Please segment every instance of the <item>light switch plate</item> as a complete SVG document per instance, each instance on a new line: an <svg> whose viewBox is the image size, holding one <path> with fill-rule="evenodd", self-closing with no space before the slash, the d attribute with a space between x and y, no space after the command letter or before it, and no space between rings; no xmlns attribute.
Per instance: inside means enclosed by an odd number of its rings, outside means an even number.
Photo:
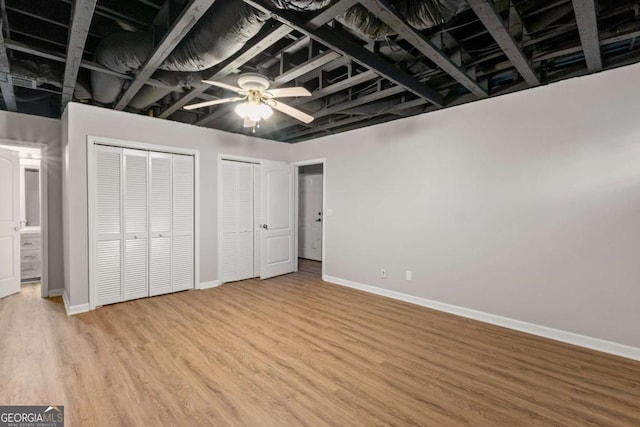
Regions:
<svg viewBox="0 0 640 427"><path fill-rule="evenodd" d="M327 208L329 209L326 209L326 216L332 216L333 214L333 210L331 208Z"/></svg>

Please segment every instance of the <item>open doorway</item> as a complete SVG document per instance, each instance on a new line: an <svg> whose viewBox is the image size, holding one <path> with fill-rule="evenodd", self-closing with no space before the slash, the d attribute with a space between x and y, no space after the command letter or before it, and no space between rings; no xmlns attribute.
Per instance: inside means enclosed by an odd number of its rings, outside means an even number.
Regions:
<svg viewBox="0 0 640 427"><path fill-rule="evenodd" d="M11 222L10 226L3 228L4 232L3 241L8 244L3 246L2 250L4 261L0 267L2 280L2 297L17 292L29 292L46 297L46 289L42 286L44 264L43 259L43 200L42 151L39 147L8 144L0 145L5 160L10 160L3 163L3 175L7 191L2 191L3 204L5 213L3 217L6 223ZM9 186L9 182L15 182Z"/></svg>
<svg viewBox="0 0 640 427"><path fill-rule="evenodd" d="M322 277L323 246L324 212L324 163L297 165L297 225L298 271Z"/></svg>

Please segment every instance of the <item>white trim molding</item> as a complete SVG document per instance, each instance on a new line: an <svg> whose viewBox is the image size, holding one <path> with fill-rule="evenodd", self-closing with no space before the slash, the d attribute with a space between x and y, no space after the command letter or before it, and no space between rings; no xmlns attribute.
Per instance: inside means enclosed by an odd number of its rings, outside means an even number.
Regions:
<svg viewBox="0 0 640 427"><path fill-rule="evenodd" d="M217 280L213 280L215 281L201 282L198 289L203 290L213 288L220 286L220 282Z"/></svg>
<svg viewBox="0 0 640 427"><path fill-rule="evenodd" d="M48 292L48 297L54 297L63 296L64 289L50 289Z"/></svg>
<svg viewBox="0 0 640 427"><path fill-rule="evenodd" d="M89 311L89 305L88 303L72 306L70 305L66 290L64 290L62 294L64 304L66 313L69 316L87 312Z"/></svg>
<svg viewBox="0 0 640 427"><path fill-rule="evenodd" d="M445 303L359 283L323 274L322 280L331 283L383 296L471 319L554 340L602 352L640 361L640 348L630 346L544 326L505 317Z"/></svg>

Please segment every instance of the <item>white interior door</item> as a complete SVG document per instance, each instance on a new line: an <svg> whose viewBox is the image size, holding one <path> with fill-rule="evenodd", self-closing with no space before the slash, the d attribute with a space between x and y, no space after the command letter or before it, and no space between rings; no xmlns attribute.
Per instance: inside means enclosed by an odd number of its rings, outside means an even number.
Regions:
<svg viewBox="0 0 640 427"><path fill-rule="evenodd" d="M148 214L147 210L148 192L148 151L123 149L124 163L124 202L123 217L125 229L124 233L123 276L123 300L127 300L149 296L148 279Z"/></svg>
<svg viewBox="0 0 640 427"><path fill-rule="evenodd" d="M299 257L318 261L322 261L322 227L323 187L322 174L313 173L299 175L299 188L300 192L299 213L299 223L300 227L299 240Z"/></svg>
<svg viewBox="0 0 640 427"><path fill-rule="evenodd" d="M0 298L16 293L20 291L20 204L19 189L20 169L18 152L0 149Z"/></svg>
<svg viewBox="0 0 640 427"><path fill-rule="evenodd" d="M149 251L149 292L151 296L172 292L173 288L172 279L172 154L149 152L150 183L149 196L149 216L150 220L149 237L150 242Z"/></svg>
<svg viewBox="0 0 640 427"><path fill-rule="evenodd" d="M172 290L175 292L194 288L194 160L193 156L173 154L173 234L172 262L173 276Z"/></svg>
<svg viewBox="0 0 640 427"><path fill-rule="evenodd" d="M295 267L294 250L295 227L294 216L294 171L292 166L282 162L268 161L261 161L261 212L262 224L260 253L261 257L260 275L262 279L293 272Z"/></svg>
<svg viewBox="0 0 640 427"><path fill-rule="evenodd" d="M95 288L96 295L95 300L96 306L118 302L122 300L122 201L122 148L97 145L95 149Z"/></svg>

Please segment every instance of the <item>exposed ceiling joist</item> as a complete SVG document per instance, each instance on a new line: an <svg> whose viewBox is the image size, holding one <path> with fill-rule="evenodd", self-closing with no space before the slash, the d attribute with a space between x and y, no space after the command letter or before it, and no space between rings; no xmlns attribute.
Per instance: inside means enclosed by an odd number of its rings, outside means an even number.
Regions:
<svg viewBox="0 0 640 427"><path fill-rule="evenodd" d="M97 0L75 0L72 7L71 19L71 23L68 40L66 61L62 92L61 109L64 110L66 104L72 100L80 65L83 59L84 48L88 34Z"/></svg>
<svg viewBox="0 0 640 427"><path fill-rule="evenodd" d="M530 86L535 86L541 83L531 64L506 27L502 19L495 8L492 0L467 0L469 4L483 24L523 78Z"/></svg>
<svg viewBox="0 0 640 427"><path fill-rule="evenodd" d="M37 14L33 13L17 8L8 6L6 9L13 12L26 16L33 18L40 21L45 22L64 28L69 28L69 25L57 21ZM98 38L101 37L96 34L89 32L89 36Z"/></svg>
<svg viewBox="0 0 640 427"><path fill-rule="evenodd" d="M307 22L307 27L313 29L318 28L334 19L336 17L341 15L353 6L359 3L359 0L341 0L334 4L333 6L326 8L318 14L313 18Z"/></svg>
<svg viewBox="0 0 640 427"><path fill-rule="evenodd" d="M602 59L600 49L598 26L595 0L573 0L573 6L575 14L582 46L588 70L592 72L598 71L602 69Z"/></svg>
<svg viewBox="0 0 640 427"><path fill-rule="evenodd" d="M275 88L290 81L294 80L304 75L337 59L342 55L329 49L299 65L275 77L271 86L271 88Z"/></svg>
<svg viewBox="0 0 640 427"><path fill-rule="evenodd" d="M378 101L385 98L405 92L404 88L400 86L394 86L389 88L364 95L350 101L339 103L313 113L312 114L316 119L338 113L348 109L357 107L371 102ZM299 122L288 120L285 122L281 122L278 128L270 131L268 135L275 134L291 126L299 124Z"/></svg>
<svg viewBox="0 0 640 427"><path fill-rule="evenodd" d="M457 65L439 49L428 40L419 32L406 23L404 19L396 12L394 7L386 0L363 0L360 2L392 29L401 37L407 41L425 56L452 77L477 96L483 98L488 96L487 90L483 87L463 69Z"/></svg>
<svg viewBox="0 0 640 427"><path fill-rule="evenodd" d="M225 61L211 74L205 76L205 80L216 80L225 77L250 60L260 52L280 40L294 30L284 25L279 25L267 29L256 37L259 41L245 47ZM210 85L203 83L193 89L164 110L158 117L163 118L167 118L172 114L180 109L202 93L211 87Z"/></svg>
<svg viewBox="0 0 640 427"><path fill-rule="evenodd" d="M378 77L376 73L368 69L367 71L351 76L330 85L314 91L310 97L300 98L290 103L293 106L303 105L315 100L341 91L374 79Z"/></svg>
<svg viewBox="0 0 640 427"><path fill-rule="evenodd" d="M333 121L304 130L294 132L286 135L286 139L295 139L303 136L326 131L343 126L361 121L365 119L361 115L356 117L351 117L341 120ZM424 105L427 103L425 99L420 98L410 101L401 102L387 109L383 109L376 113L367 115L366 119L370 119L376 117L387 114L397 114L404 110Z"/></svg>
<svg viewBox="0 0 640 427"><path fill-rule="evenodd" d="M145 30L148 26L150 24L141 20L116 11L107 7L99 5L96 5L95 10L95 14L114 21L120 23L125 23L130 26L139 30ZM65 3L72 5L74 0L59 0Z"/></svg>
<svg viewBox="0 0 640 427"><path fill-rule="evenodd" d="M284 10L277 10L268 7L254 0L242 0L246 3L261 11L271 14L272 17L336 51L343 55L350 57L356 62L375 71L380 75L422 98L438 106L444 106L443 96L427 85L422 83L410 75L391 64L376 54L349 40L329 28L321 27L314 29L309 28L299 17Z"/></svg>
<svg viewBox="0 0 640 427"><path fill-rule="evenodd" d="M124 109L162 63L172 52L175 48L191 29L213 4L216 0L192 0L185 8L142 67L138 71L134 80L121 97L114 108L118 110Z"/></svg>
<svg viewBox="0 0 640 427"><path fill-rule="evenodd" d="M17 111L17 105L15 95L12 84L9 77L10 73L10 65L3 34L3 29L4 25L2 21L0 21L0 89L6 107L8 111Z"/></svg>

